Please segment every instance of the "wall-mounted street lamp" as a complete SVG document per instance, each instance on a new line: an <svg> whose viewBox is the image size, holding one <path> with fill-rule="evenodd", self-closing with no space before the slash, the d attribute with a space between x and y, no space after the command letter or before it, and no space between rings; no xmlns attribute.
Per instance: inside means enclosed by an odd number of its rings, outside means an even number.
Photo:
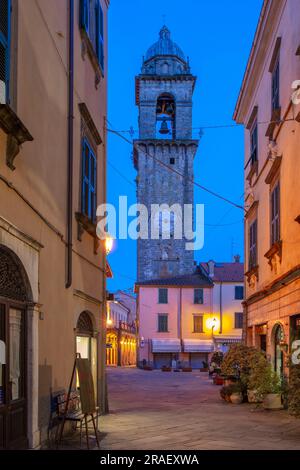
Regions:
<svg viewBox="0 0 300 470"><path fill-rule="evenodd" d="M207 328L212 331L212 337L214 333L214 332L218 327L220 324L219 320L216 317L208 319L206 325L207 323Z"/></svg>
<svg viewBox="0 0 300 470"><path fill-rule="evenodd" d="M105 240L105 247L107 255L109 255L111 252L113 248L114 242L113 238L108 235Z"/></svg>

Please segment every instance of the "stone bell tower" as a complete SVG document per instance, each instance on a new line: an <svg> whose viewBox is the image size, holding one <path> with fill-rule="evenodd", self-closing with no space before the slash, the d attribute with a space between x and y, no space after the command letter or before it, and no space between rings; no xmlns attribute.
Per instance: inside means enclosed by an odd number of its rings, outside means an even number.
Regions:
<svg viewBox="0 0 300 470"><path fill-rule="evenodd" d="M196 79L191 73L189 63L181 49L172 41L169 29L164 25L159 34L159 39L147 52L143 62L141 74L136 77L136 103L139 108L139 139L134 141L134 164L138 173L137 180L137 199L139 204L143 204L147 207L150 217L152 204L166 204L170 206L178 203L183 209L185 204L194 204L193 174L193 164L199 141L192 139L192 100ZM194 269L194 252L186 250L186 238L178 239L174 234L175 222L183 225L182 220L177 220L178 215L169 215L170 225L170 236L166 240L163 233L164 213L157 214L157 222L159 235L158 239L151 239L150 227L151 223L149 220L149 240L142 239L138 240L138 281L143 281L192 273ZM184 179L172 169L185 176ZM163 162L164 166L159 163Z"/></svg>

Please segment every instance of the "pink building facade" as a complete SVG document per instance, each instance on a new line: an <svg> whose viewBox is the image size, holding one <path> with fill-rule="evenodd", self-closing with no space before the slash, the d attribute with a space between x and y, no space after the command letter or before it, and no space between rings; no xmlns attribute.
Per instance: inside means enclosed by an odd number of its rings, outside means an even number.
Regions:
<svg viewBox="0 0 300 470"><path fill-rule="evenodd" d="M300 256L299 241L300 201L298 196L300 171L299 158L300 126L300 102L299 98L300 68L300 19L299 0L264 0L256 33L233 118L238 122L245 125L245 153L244 157L245 173L245 245L246 249L245 262L246 279L245 302L245 335L248 345L255 346L266 352L276 371L280 374L288 374L288 358L297 348L296 344L300 339Z"/></svg>
<svg viewBox="0 0 300 470"><path fill-rule="evenodd" d="M243 294L243 265L239 263L218 263L211 262L202 264L194 274L143 282L136 285L136 290L138 294L138 303L137 314L139 343L138 354L138 364L150 364L157 368L164 366L174 365L174 361L195 369L203 367L203 363L208 362L210 354L216 350L227 350L229 345L241 341L242 336L243 310L242 306Z"/></svg>

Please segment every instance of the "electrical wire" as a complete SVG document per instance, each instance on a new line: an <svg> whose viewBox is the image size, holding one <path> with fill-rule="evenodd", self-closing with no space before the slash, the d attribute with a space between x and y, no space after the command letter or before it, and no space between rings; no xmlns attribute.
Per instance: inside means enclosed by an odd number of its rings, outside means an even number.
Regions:
<svg viewBox="0 0 300 470"><path fill-rule="evenodd" d="M223 124L209 125L205 125L197 127L184 127L176 128L176 131L194 131L222 129L239 128L245 127L244 126L244 125L239 123L235 123L233 124ZM261 121L257 122L257 125L268 125L274 123L279 124L287 122L291 122L295 121L295 117L292 118L282 119L274 121L270 120L266 121ZM123 130L116 130L116 132L121 133L127 133L133 135L131 134L136 133L140 132L136 129L130 128L131 129ZM153 127L143 127L143 130L153 130Z"/></svg>
<svg viewBox="0 0 300 470"><path fill-rule="evenodd" d="M190 182L197 187L213 196L243 211L245 211L244 207L235 203L227 198L205 187L199 183L194 180L194 178L191 178L184 175L177 170L172 168L166 164L143 149L138 149L147 156L155 161L160 165L164 167L169 171L173 173ZM122 139L129 144L133 146L134 142L129 139L113 129L107 128L107 132L109 132L118 136ZM107 121L110 125L109 121Z"/></svg>

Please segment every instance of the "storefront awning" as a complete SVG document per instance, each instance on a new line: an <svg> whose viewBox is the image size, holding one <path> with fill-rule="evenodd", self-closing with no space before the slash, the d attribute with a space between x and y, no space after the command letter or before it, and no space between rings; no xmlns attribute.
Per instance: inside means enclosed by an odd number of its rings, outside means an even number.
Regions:
<svg viewBox="0 0 300 470"><path fill-rule="evenodd" d="M211 340L196 340L190 339L188 340L184 340L183 342L184 348L184 352L191 353L202 353L212 352L214 348L213 347L213 341Z"/></svg>
<svg viewBox="0 0 300 470"><path fill-rule="evenodd" d="M215 342L219 344L234 344L241 343L242 341L242 337L240 336L229 336L221 335L214 338Z"/></svg>
<svg viewBox="0 0 300 470"><path fill-rule="evenodd" d="M181 343L179 339L153 339L152 342L152 352L155 353L177 353L181 352Z"/></svg>

